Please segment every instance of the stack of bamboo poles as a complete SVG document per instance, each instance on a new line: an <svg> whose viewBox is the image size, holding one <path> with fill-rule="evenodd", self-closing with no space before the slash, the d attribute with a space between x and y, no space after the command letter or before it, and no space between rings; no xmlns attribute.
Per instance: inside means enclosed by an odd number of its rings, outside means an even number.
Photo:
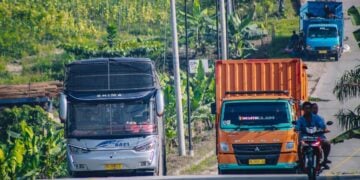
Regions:
<svg viewBox="0 0 360 180"><path fill-rule="evenodd" d="M17 85L0 85L0 99L23 98L27 98L46 97L54 97L58 95L62 89L62 83L58 81L50 81L52 82L47 82L33 83Z"/></svg>

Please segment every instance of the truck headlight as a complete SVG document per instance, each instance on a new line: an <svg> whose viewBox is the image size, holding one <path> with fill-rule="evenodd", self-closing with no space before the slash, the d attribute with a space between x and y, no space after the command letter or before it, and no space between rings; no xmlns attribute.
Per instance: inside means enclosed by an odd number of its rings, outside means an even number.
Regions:
<svg viewBox="0 0 360 180"><path fill-rule="evenodd" d="M88 153L91 151L86 148L79 147L71 145L68 146L69 148L70 153L75 154Z"/></svg>
<svg viewBox="0 0 360 180"><path fill-rule="evenodd" d="M332 48L332 50L337 50L341 47L338 45L334 45Z"/></svg>
<svg viewBox="0 0 360 180"><path fill-rule="evenodd" d="M222 142L221 144L220 142L220 148L222 152L229 152L229 147L227 143Z"/></svg>
<svg viewBox="0 0 360 180"><path fill-rule="evenodd" d="M143 152L153 150L155 147L155 142L151 141L153 142L151 142L144 144L134 147L134 150L139 152Z"/></svg>
<svg viewBox="0 0 360 180"><path fill-rule="evenodd" d="M287 150L292 150L294 147L294 142L287 142L286 147Z"/></svg>
<svg viewBox="0 0 360 180"><path fill-rule="evenodd" d="M306 48L306 50L313 50L313 48L309 45L307 45Z"/></svg>

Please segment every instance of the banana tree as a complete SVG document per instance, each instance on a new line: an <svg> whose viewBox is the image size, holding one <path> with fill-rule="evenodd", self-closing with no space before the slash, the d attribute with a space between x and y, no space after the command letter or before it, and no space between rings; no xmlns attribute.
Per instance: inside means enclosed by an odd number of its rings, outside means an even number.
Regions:
<svg viewBox="0 0 360 180"><path fill-rule="evenodd" d="M336 96L338 100L342 101L342 102L351 98L355 98L360 97L360 64L353 69L344 73L343 75L337 83L333 91ZM360 139L360 105L355 108L355 111L350 110L346 110L342 109L335 115L339 121L339 125L345 130L345 132L336 137L331 142L336 143L342 142L347 139L356 138Z"/></svg>
<svg viewBox="0 0 360 180"><path fill-rule="evenodd" d="M19 179L52 178L67 175L65 156L65 144L63 136L63 130L61 126L50 119L45 111L38 107L23 106L19 108L7 109L0 113L1 122L0 127L4 129L0 143L0 176L4 179Z"/></svg>
<svg viewBox="0 0 360 180"><path fill-rule="evenodd" d="M192 9L186 13L183 10L179 11L178 21L179 23L180 44L185 44L185 36L186 38L185 31L185 15L187 16L188 26L188 31L187 35L189 44L191 49L192 47L195 51L194 57L196 57L198 53L205 55L208 44L213 44L216 40L216 24L215 22L216 16L210 14L210 9L201 7L200 0L194 0L192 5Z"/></svg>
<svg viewBox="0 0 360 180"><path fill-rule="evenodd" d="M197 74L193 77L190 78L190 85L189 90L190 94L191 116L192 121L200 120L205 121L211 126L213 118L210 112L210 103L214 102L214 98L215 82L213 76L213 72L208 78L207 76L201 63L199 63ZM174 111L176 105L175 94L175 90L173 85L174 81L172 77L165 73L159 75L160 82L163 88L166 103L165 110L165 120L166 136L169 142L174 142L176 137L176 111ZM183 112L183 117L187 117L187 110L186 95L182 96ZM186 81L182 81L181 88L181 93L185 94L186 86ZM180 75L183 80L185 79L185 72L181 71Z"/></svg>
<svg viewBox="0 0 360 180"><path fill-rule="evenodd" d="M234 13L229 16L228 30L229 30L228 34L229 38L230 57L235 59L236 58L243 58L249 55L250 54L245 54L245 52L256 50L254 46L246 39L245 32L245 28L250 24L254 17L255 13L255 9L254 8L250 8L248 9L248 13L245 17L240 17L239 13ZM251 5L248 6L251 7Z"/></svg>
<svg viewBox="0 0 360 180"><path fill-rule="evenodd" d="M204 121L208 121L207 122L211 129L211 126L213 118L211 114L210 104L215 101L214 96L215 98L215 86L214 73L208 73L211 75L207 76L205 73L204 68L202 64L202 61L199 61L199 64L196 75L192 78L190 79L191 91L191 107L192 111L191 116L192 121L200 120Z"/></svg>

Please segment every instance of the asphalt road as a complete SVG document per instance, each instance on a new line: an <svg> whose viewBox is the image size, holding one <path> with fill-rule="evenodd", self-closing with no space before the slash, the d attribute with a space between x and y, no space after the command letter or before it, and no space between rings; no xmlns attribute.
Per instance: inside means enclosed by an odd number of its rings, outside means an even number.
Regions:
<svg viewBox="0 0 360 180"><path fill-rule="evenodd" d="M328 138L330 139L343 132L334 116L334 114L343 108L353 110L356 106L360 104L360 99L352 99L343 103L338 101L332 92L336 82L344 72L351 69L360 64L360 50L356 42L352 33L357 29L360 28L360 26L356 27L352 24L346 13L347 9L353 5L360 6L360 0L344 0L345 30L345 35L349 39L343 43L350 45L351 51L344 53L338 62L307 62L309 75L311 73L313 79L317 79L309 85L315 87L311 92L311 96L330 101L317 102L320 109L319 114L327 120L335 121L333 125L329 127L331 133L327 134ZM330 170L324 170L318 179L360 179L360 139L352 139L336 145L332 145L332 150L329 158L333 161L330 165ZM177 176L155 177L108 177L108 179L170 179L179 180L198 179L196 180L211 179L215 180L218 179L230 180L235 179L269 179L279 180L284 179L307 179L306 175L230 175L222 176L211 174L210 175L192 176ZM98 178L89 178L92 179L100 179Z"/></svg>
<svg viewBox="0 0 360 180"><path fill-rule="evenodd" d="M350 52L344 53L338 62L309 62L308 64L310 73L316 71L322 73L315 89L310 96L328 100L331 100L327 102L318 102L319 108L319 114L325 118L325 120L330 120L334 121L334 125L330 126L331 133L327 134L329 140L344 131L338 124L338 122L334 116L334 114L342 108L353 110L356 106L360 105L360 98L348 100L340 103L332 92L336 82L344 72L351 69L360 64L360 50L352 34L355 30L360 28L360 26L355 27L351 22L351 21L348 17L346 12L344 12L345 18L345 35L349 39L343 43L349 45L351 49ZM355 174L360 174L360 139L352 139L339 144L333 145L330 157L332 163L330 166L330 170L324 171L323 174L328 175ZM360 0L344 0L343 3L345 11L353 5L360 5Z"/></svg>
<svg viewBox="0 0 360 180"><path fill-rule="evenodd" d="M163 180L240 180L244 179L249 180L264 180L262 179L271 180L307 180L307 176L303 175L220 175L213 176L205 175L198 176L194 175L195 176L175 176L153 177L110 177L106 179L111 180ZM359 176L356 176L344 175L342 176L333 176L327 177L323 176L318 178L320 180L359 180ZM100 179L98 178L88 178L91 179Z"/></svg>

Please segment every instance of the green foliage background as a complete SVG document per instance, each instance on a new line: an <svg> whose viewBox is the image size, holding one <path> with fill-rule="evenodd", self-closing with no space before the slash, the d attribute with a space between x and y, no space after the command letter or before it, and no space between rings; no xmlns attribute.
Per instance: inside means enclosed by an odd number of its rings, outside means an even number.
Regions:
<svg viewBox="0 0 360 180"><path fill-rule="evenodd" d="M0 175L1 179L19 179L42 178L52 178L67 175L65 156L65 139L63 138L64 132L62 126L50 119L47 113L39 107L22 106L10 109L6 109L0 113Z"/></svg>

